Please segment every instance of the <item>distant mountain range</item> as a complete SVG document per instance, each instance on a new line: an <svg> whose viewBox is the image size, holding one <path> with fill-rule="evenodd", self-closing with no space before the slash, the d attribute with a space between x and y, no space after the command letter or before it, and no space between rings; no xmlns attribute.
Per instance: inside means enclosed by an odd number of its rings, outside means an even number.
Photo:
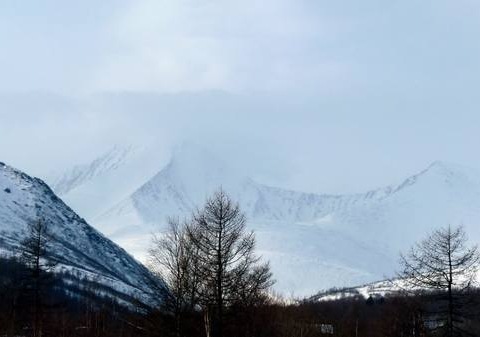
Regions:
<svg viewBox="0 0 480 337"><path fill-rule="evenodd" d="M84 278L99 286L103 295L114 297L127 303L139 301L146 303L151 303L155 289L154 285L162 285L156 282L148 270L125 251L91 226L71 209L41 180L30 176L3 163L0 163L0 255L8 257L19 253L19 244L26 235L27 224L37 220L41 218L47 224L52 237L49 243L49 253L58 263L57 272L67 272L81 279Z"/></svg>
<svg viewBox="0 0 480 337"><path fill-rule="evenodd" d="M51 180L56 191L98 229L140 259L144 259L152 232L164 229L167 216L188 216L196 207L200 207L210 193L221 187L239 202L249 221L249 227L256 231L259 252L270 261L277 281L276 289L286 294L306 295L334 286L340 287L371 282L392 275L397 266L398 254L433 229L448 224L463 224L473 241L480 242L480 171L439 161L400 183L359 194L337 195L306 193L267 186L248 178L203 149L190 145L183 145L176 150L169 163L163 166L149 148L117 148L85 165L77 166L72 170Z"/></svg>

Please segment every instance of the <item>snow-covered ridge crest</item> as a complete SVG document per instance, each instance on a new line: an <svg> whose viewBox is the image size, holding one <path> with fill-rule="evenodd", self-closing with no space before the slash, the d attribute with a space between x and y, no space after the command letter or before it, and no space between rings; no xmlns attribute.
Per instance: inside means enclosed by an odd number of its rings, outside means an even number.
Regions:
<svg viewBox="0 0 480 337"><path fill-rule="evenodd" d="M65 194L77 187L101 175L117 169L122 165L135 150L133 146L122 147L118 146L114 146L113 148L101 156L95 159L90 163L81 165L77 165L62 175L55 177L51 187L59 194Z"/></svg>
<svg viewBox="0 0 480 337"><path fill-rule="evenodd" d="M102 211L89 213L90 222L138 258L143 259L152 232L164 229L168 216L187 216L197 207L201 207L208 195L221 186L236 201L247 215L249 227L255 231L258 239L258 248L265 257L271 261L277 284L277 290L289 294L293 291L298 295L315 293L320 289L364 284L391 276L395 270L399 252L404 250L433 229L450 224L464 224L473 242L480 242L480 175L478 171L449 163L438 161L399 182L363 193L338 195L309 193L268 186L252 179L228 163L200 147L184 144L175 150L169 162L165 163L150 175L144 175L127 195L110 190L109 200L117 202L102 207ZM108 193L108 189L84 185L76 188L83 189L89 195ZM135 179L138 171L129 169L128 174L117 180L118 184ZM144 165L148 165L149 161L156 162L156 156L144 156ZM68 193L65 197L77 208L75 199Z"/></svg>

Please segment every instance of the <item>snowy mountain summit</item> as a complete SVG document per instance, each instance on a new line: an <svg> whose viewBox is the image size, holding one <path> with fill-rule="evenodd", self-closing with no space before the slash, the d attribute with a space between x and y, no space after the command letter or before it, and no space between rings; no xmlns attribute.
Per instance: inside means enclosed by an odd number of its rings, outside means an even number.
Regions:
<svg viewBox="0 0 480 337"><path fill-rule="evenodd" d="M49 247L50 254L58 262L57 271L67 271L101 285L107 295L110 290L116 293L118 297L126 301L130 299L145 300L151 291L152 279L148 271L139 263L121 248L90 226L63 202L53 192L44 182L37 178L33 178L24 173L0 162L0 254L9 256L18 252L19 243L25 237L27 224L37 220L41 217L47 225L52 237Z"/></svg>
<svg viewBox="0 0 480 337"><path fill-rule="evenodd" d="M275 288L287 294L306 295L335 286L349 286L371 282L391 276L397 267L398 253L439 226L464 224L472 240L480 242L480 231L477 226L480 221L480 172L445 162L436 162L421 172L406 178L403 182L363 193L340 195L306 193L267 186L251 179L206 151L193 146L182 146L177 149L168 163L146 179L127 195L117 195L117 204L104 206L103 210L91 215L89 221L111 238L140 259L144 259L151 233L165 228L166 220L169 216L187 216L197 207L201 207L208 195L221 187L237 201L247 216L249 226L256 232L259 252L270 261L277 283ZM99 192L93 187L87 188L85 184L63 195L76 208L75 198L69 198L79 189L87 190L91 196ZM118 181L118 185L135 178L135 171L130 171ZM112 179L108 172L104 179ZM116 195L111 195L108 199L113 200Z"/></svg>

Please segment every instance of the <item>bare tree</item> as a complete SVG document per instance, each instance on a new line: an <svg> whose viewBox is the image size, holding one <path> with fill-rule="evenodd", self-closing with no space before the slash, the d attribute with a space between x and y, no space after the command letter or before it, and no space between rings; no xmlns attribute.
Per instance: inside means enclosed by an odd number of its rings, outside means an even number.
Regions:
<svg viewBox="0 0 480 337"><path fill-rule="evenodd" d="M268 303L270 299L267 292L274 283L272 272L271 273L269 262L261 264L258 264L254 266L246 273L242 276L241 280L237 285L238 289L237 294L237 300L239 305L246 307L261 305Z"/></svg>
<svg viewBox="0 0 480 337"><path fill-rule="evenodd" d="M255 239L253 232L246 232L246 216L241 212L239 206L230 199L223 190L219 190L210 198L206 202L203 208L194 215L192 223L188 228L189 237L197 251L199 264L198 272L202 282L199 288L199 297L205 310L205 326L207 336L221 337L223 333L224 308L228 307L234 304L254 297L265 290L272 284L271 275L268 264L260 266L258 257L254 255Z"/></svg>
<svg viewBox="0 0 480 337"><path fill-rule="evenodd" d="M198 312L197 308L203 311L205 331L207 336L221 337L223 333L224 309L252 306L265 303L267 299L266 291L273 283L269 263L262 264L254 253L255 241L253 232L247 232L245 216L226 194L221 189L207 200L203 208L194 213L191 218L182 223L177 219L169 219L169 227L166 232L153 238L153 245L149 252L149 267L166 281L169 291L163 294L164 307L175 316L176 336L182 335L183 318L185 314Z"/></svg>
<svg viewBox="0 0 480 337"><path fill-rule="evenodd" d="M182 322L184 314L193 311L197 302L197 289L198 281L197 265L195 249L192 245L187 234L187 223L181 223L178 219L170 218L168 230L160 235L153 235L152 246L149 250L149 259L148 263L151 270L166 282L168 289L162 287L160 290L164 309L173 314L175 322L175 336L182 336Z"/></svg>
<svg viewBox="0 0 480 337"><path fill-rule="evenodd" d="M426 239L414 245L406 256L401 256L402 269L400 276L413 288L430 290L446 296L446 308L441 308L435 312L445 324L446 332L449 337L462 335L463 331L462 327L464 314L462 307L462 295L470 289L475 280L480 259L477 246L468 247L466 234L463 227L453 228L449 226L435 231Z"/></svg>
<svg viewBox="0 0 480 337"><path fill-rule="evenodd" d="M25 239L20 242L21 261L25 264L28 273L25 278L27 290L32 293L33 301L33 336L38 337L42 336L42 331L43 309L44 305L42 296L51 278L51 274L56 264L49 251L49 243L52 239L47 223L43 219L40 218L27 224L27 231Z"/></svg>

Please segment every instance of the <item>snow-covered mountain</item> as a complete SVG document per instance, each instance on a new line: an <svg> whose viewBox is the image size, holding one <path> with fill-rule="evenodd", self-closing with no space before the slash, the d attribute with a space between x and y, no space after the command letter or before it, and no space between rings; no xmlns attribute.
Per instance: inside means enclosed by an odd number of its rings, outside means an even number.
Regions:
<svg viewBox="0 0 480 337"><path fill-rule="evenodd" d="M116 146L92 162L87 164L74 166L71 170L58 177L53 181L52 186L55 191L60 194L67 194L77 187L85 184L99 176L111 173L111 172L119 169L125 162L134 150L131 146L124 148Z"/></svg>
<svg viewBox="0 0 480 337"><path fill-rule="evenodd" d="M259 252L271 261L273 271L277 280L277 289L288 294L304 295L334 286L348 286L367 283L390 276L396 268L397 254L435 228L449 224L464 224L471 238L480 242L480 231L477 226L480 221L480 173L471 169L443 162L435 162L423 171L408 178L403 182L364 193L347 195L326 195L293 191L267 186L253 180L207 152L193 146L185 145L179 147L168 164L147 179L127 196L118 196L118 202L106 211L98 212L90 218L95 226L140 259L144 257L151 233L165 227L167 216L186 216L197 207L202 205L206 197L220 186L239 202L249 221L250 228L256 231ZM136 172L130 170L118 183L135 179ZM96 188L88 188L89 193L95 196ZM74 193L75 188L64 196L69 200L69 194Z"/></svg>
<svg viewBox="0 0 480 337"><path fill-rule="evenodd" d="M79 214L90 222L96 215L101 214L115 205L121 200L132 194L136 189L160 170L168 159L162 153L154 148L128 145L129 146L115 146L108 151L100 155L89 162L76 165L67 170L50 174L45 179L56 193Z"/></svg>
<svg viewBox="0 0 480 337"><path fill-rule="evenodd" d="M56 196L44 182L37 178L33 178L24 173L0 162L0 253L7 256L18 252L19 242L25 237L27 224L36 220L40 217L46 222L53 237L49 245L50 252L58 263L57 271L66 271L84 277L101 285L107 289L123 294L124 300L131 298L148 301L149 293L153 292L152 285L153 279L144 266L139 263L125 251L89 225Z"/></svg>

